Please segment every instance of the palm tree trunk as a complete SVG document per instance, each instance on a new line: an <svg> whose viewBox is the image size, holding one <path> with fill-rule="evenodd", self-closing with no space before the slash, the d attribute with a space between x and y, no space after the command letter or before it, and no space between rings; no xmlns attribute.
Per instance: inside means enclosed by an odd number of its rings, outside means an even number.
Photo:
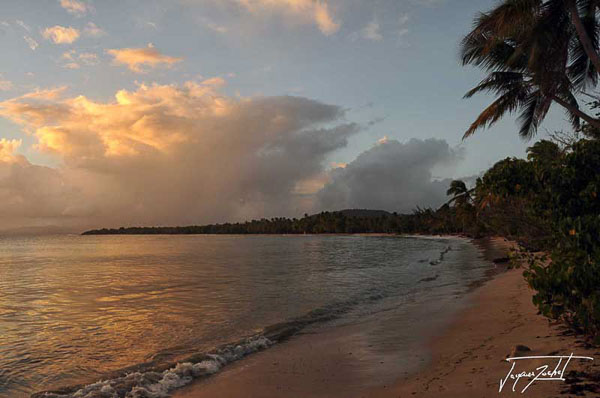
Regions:
<svg viewBox="0 0 600 398"><path fill-rule="evenodd" d="M566 0L565 2L568 10L571 17L571 20L576 30L579 39L582 45L584 50L598 73L600 73L600 57L593 45L587 32L583 24L576 4L576 0Z"/></svg>
<svg viewBox="0 0 600 398"><path fill-rule="evenodd" d="M573 114L577 116L585 121L594 127L600 129L600 120L592 117L583 112L578 108L567 102L557 96L553 96L553 100Z"/></svg>

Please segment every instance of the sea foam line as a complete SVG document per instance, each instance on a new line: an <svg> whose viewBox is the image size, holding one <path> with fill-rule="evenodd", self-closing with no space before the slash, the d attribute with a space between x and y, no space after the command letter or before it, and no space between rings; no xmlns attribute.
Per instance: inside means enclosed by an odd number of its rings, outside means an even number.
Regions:
<svg viewBox="0 0 600 398"><path fill-rule="evenodd" d="M120 377L101 381L80 387L75 387L73 391L57 392L44 392L32 395L32 397L39 398L43 397L48 398L159 398L168 397L170 392L186 385L195 380L215 374L225 366L243 358L250 354L263 350L275 343L263 335L259 335L248 339L240 344L232 345L221 348L215 353L205 355L199 362L181 362L161 372L157 371L137 371L128 373Z"/></svg>

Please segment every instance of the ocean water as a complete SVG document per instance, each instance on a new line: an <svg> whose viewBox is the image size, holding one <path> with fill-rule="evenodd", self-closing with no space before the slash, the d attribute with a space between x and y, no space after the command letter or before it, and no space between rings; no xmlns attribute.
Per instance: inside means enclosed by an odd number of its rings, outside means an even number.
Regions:
<svg viewBox="0 0 600 398"><path fill-rule="evenodd" d="M457 306L452 299L462 297L474 283L483 279L493 266L483 259L478 249L467 240L455 238L418 238L387 236L310 236L62 236L19 238L0 238L0 397L25 397L40 391L58 391L46 397L161 397L197 378L208 377L232 362L286 340L307 328L330 327L354 323L390 310L406 311L406 329L398 331L397 336L409 336L419 329L426 330L430 320L419 316L434 306L445 314ZM414 344L415 339L406 339L406 344Z"/></svg>

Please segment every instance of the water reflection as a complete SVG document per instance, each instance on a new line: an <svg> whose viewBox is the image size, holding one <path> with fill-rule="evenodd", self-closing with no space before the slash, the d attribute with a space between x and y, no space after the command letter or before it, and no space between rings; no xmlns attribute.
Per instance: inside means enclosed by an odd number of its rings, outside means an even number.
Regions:
<svg viewBox="0 0 600 398"><path fill-rule="evenodd" d="M274 236L57 236L38 238L5 238L0 241L0 397L18 397L39 390L92 381L111 371L158 357L176 357L197 350L207 349L255 332L266 326L289 319L349 298L355 298L353 306L371 305L381 297L409 299L410 295L437 285L422 286L418 281L433 273L443 274L435 283L460 288L481 275L473 271L474 263L462 257L473 259L474 249L464 242L454 241L454 266L441 267L437 271L421 259L437 258L449 242L442 240L402 239L395 237L305 236L282 237Z"/></svg>

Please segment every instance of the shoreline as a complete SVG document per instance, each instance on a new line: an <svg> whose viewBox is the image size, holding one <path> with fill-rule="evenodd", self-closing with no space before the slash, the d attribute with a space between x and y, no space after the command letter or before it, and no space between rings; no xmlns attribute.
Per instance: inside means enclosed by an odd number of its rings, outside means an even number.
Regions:
<svg viewBox="0 0 600 398"><path fill-rule="evenodd" d="M599 370L600 353L598 347L590 347L580 336L576 336L560 322L552 321L539 314L531 299L533 294L522 275L523 268L506 270L497 274L470 293L468 307L461 312L442 333L432 339L428 345L432 355L430 363L418 372L401 378L389 389L378 389L365 396L376 398L415 396L420 397L481 397L520 394L530 381L523 379L515 385L515 393L512 389L515 380L509 379L500 392L500 381L510 373L511 365L505 358L513 356L552 356L569 355L596 357L595 361L571 361L565 373L566 381L537 381L523 393L530 397L541 398L590 394L597 396L600 392L600 384L591 376ZM501 238L492 238L489 245L490 253L499 250L506 252L516 244ZM548 364L553 369L557 363L547 359L529 360L522 370L529 371Z"/></svg>
<svg viewBox="0 0 600 398"><path fill-rule="evenodd" d="M550 321L539 315L531 301L532 293L522 275L522 269L492 270L489 277L465 295L465 305L440 328L441 332L429 339L427 355L411 355L412 366L391 364L385 354L363 356L367 349L366 342L361 340L361 328L368 327L367 323L317 334L302 334L289 341L234 364L215 376L189 385L175 392L173 398L236 397L338 397L343 398L362 397L381 398L412 397L484 397L499 394L499 380L507 375L511 365L504 358L519 352L514 349L521 344L532 350L522 355L583 355L600 358L600 352L571 334L560 324ZM578 391L600 391L597 383L587 381L585 374L598 371L598 363L574 361L568 365L567 381L537 382L526 391L528 396L544 398L564 394L570 395ZM506 254L512 244L501 238L492 238L487 241L474 241L488 262ZM500 395L514 394L509 381ZM540 360L530 362L534 368L542 364ZM528 384L522 380L517 387Z"/></svg>

